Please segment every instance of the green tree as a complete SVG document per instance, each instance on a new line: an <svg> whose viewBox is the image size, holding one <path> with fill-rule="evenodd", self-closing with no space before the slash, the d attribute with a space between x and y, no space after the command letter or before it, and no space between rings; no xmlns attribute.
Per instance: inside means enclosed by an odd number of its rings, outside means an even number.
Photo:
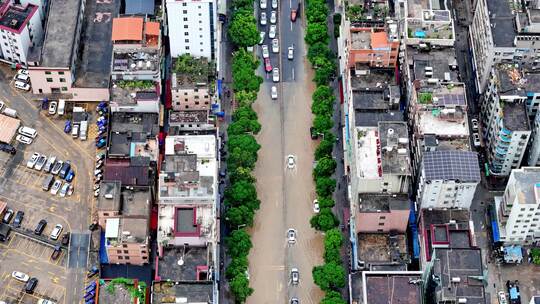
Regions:
<svg viewBox="0 0 540 304"><path fill-rule="evenodd" d="M537 265L540 265L540 249L538 248L532 248L531 250L532 262Z"/></svg>
<svg viewBox="0 0 540 304"><path fill-rule="evenodd" d="M333 211L329 208L321 208L320 212L312 217L310 220L310 225L314 228L321 231L326 231L335 227L339 224L339 220L336 217L332 212Z"/></svg>
<svg viewBox="0 0 540 304"><path fill-rule="evenodd" d="M339 293L335 291L331 290L326 292L325 297L321 300L320 304L346 304L347 302L341 297L340 293Z"/></svg>
<svg viewBox="0 0 540 304"><path fill-rule="evenodd" d="M257 143L256 139L251 135L245 134L241 135L239 135L229 136L229 139L227 143L229 149L240 148L242 148L252 153L257 153L261 146Z"/></svg>
<svg viewBox="0 0 540 304"><path fill-rule="evenodd" d="M328 14L328 9L326 5L326 3L317 1L310 1L306 7L306 16L308 23L321 23L326 22L326 21Z"/></svg>
<svg viewBox="0 0 540 304"><path fill-rule="evenodd" d="M319 63L317 65L317 67L315 71L314 82L318 85L326 85L335 74L335 72L336 66L334 62L330 60L326 60Z"/></svg>
<svg viewBox="0 0 540 304"><path fill-rule="evenodd" d="M251 120L246 118L242 118L242 119L236 121L232 123L228 126L227 131L229 135L239 135L248 133L253 134L258 134L261 129L261 127L260 123L256 120Z"/></svg>
<svg viewBox="0 0 540 304"><path fill-rule="evenodd" d="M319 178L320 177L328 177L332 175L335 171L337 164L335 160L331 158L327 157L326 157L319 160L313 171L313 175L315 179Z"/></svg>
<svg viewBox="0 0 540 304"><path fill-rule="evenodd" d="M240 107L251 106L255 101L257 98L257 91L237 91L239 92L235 92L234 97L239 106Z"/></svg>
<svg viewBox="0 0 540 304"><path fill-rule="evenodd" d="M258 92L260 85L263 81L262 77L255 75L255 70L258 66L259 63L252 54L243 49L240 49L234 53L232 63L233 87L237 95L241 91L254 92Z"/></svg>
<svg viewBox="0 0 540 304"><path fill-rule="evenodd" d="M319 144L315 151L315 160L319 160L325 157L331 157L332 152L334 143L330 141L325 138Z"/></svg>
<svg viewBox="0 0 540 304"><path fill-rule="evenodd" d="M311 45L317 42L328 43L329 36L328 36L326 23L311 23L307 25L307 26L305 38L306 43L310 45Z"/></svg>
<svg viewBox="0 0 540 304"><path fill-rule="evenodd" d="M231 281L230 279L229 284L230 290L234 296L236 304L237 303L245 303L246 299L252 294L254 290L249 285L249 281L245 275L246 274L242 274L235 276Z"/></svg>
<svg viewBox="0 0 540 304"><path fill-rule="evenodd" d="M257 113L249 106L243 106L241 107L240 107L233 113L232 118L233 121L237 121L241 119L257 120L258 118Z"/></svg>
<svg viewBox="0 0 540 304"><path fill-rule="evenodd" d="M345 270L342 265L340 265L334 262L330 262L332 263L327 263L321 266L317 266L313 268L312 273L315 284L319 286L322 290L327 291L333 290L345 287Z"/></svg>
<svg viewBox="0 0 540 304"><path fill-rule="evenodd" d="M313 114L318 115L332 115L333 111L333 103L335 99L331 98L326 98L328 99L314 99L312 103L311 109Z"/></svg>
<svg viewBox="0 0 540 304"><path fill-rule="evenodd" d="M242 180L252 183L255 183L256 180L251 173L252 171L248 168L238 167L233 170L229 170L229 177L231 184L234 183L238 182Z"/></svg>
<svg viewBox="0 0 540 304"><path fill-rule="evenodd" d="M236 228L242 225L245 225L251 227L253 224L254 216L255 214L253 210L247 206L242 205L235 207L231 207L227 210L225 215L227 222L231 228Z"/></svg>
<svg viewBox="0 0 540 304"><path fill-rule="evenodd" d="M236 46L243 48L254 45L258 43L260 39L259 32L257 28L257 23L251 11L247 9L240 9L234 13L233 17L229 26L228 33L231 40Z"/></svg>
<svg viewBox="0 0 540 304"><path fill-rule="evenodd" d="M227 203L233 206L246 206L253 210L257 210L259 208L260 202L257 198L257 192L255 187L253 183L243 180L241 180L231 185L225 192L225 198L227 199Z"/></svg>
<svg viewBox="0 0 540 304"><path fill-rule="evenodd" d="M247 0L233 0L232 2L232 6L233 10L243 10L241 9L253 11L253 1Z"/></svg>
<svg viewBox="0 0 540 304"><path fill-rule="evenodd" d="M247 256L249 251L252 247L252 243L249 235L243 228L238 230L234 230L226 240L226 243L228 250L229 255L234 258L238 257Z"/></svg>
<svg viewBox="0 0 540 304"><path fill-rule="evenodd" d="M335 203L333 199L326 197L321 197L323 198L318 198L319 207L322 208L330 208L334 207Z"/></svg>
<svg viewBox="0 0 540 304"><path fill-rule="evenodd" d="M226 277L230 280L239 275L244 275L245 277L245 274L248 268L248 260L247 256L242 256L232 259L225 272Z"/></svg>
<svg viewBox="0 0 540 304"><path fill-rule="evenodd" d="M321 60L326 60L335 58L329 47L325 43L321 42L317 42L310 46L308 50L307 57L311 64L315 66L318 61Z"/></svg>
<svg viewBox="0 0 540 304"><path fill-rule="evenodd" d="M331 100L331 104L335 101L335 97L332 90L329 86L325 85L323 85L317 87L312 96L312 100L315 102L317 100Z"/></svg>
<svg viewBox="0 0 540 304"><path fill-rule="evenodd" d="M324 240L324 259L326 263L332 262L341 263L340 251L343 241L343 236L339 229L334 228L327 231L326 232Z"/></svg>
<svg viewBox="0 0 540 304"><path fill-rule="evenodd" d="M241 167L249 169L253 169L255 164L257 160L257 153L260 148L260 146L256 141L254 137L250 134L244 134L238 135L230 136L229 140L227 144L228 146L229 156L226 160L230 170L234 170L239 167Z"/></svg>
<svg viewBox="0 0 540 304"><path fill-rule="evenodd" d="M319 197L331 197L332 194L335 189L336 185L336 181L334 179L327 177L321 177L316 180L316 192Z"/></svg>
<svg viewBox="0 0 540 304"><path fill-rule="evenodd" d="M319 133L323 133L329 130L333 127L333 121L331 116L327 115L316 115L313 121L313 126L316 132Z"/></svg>

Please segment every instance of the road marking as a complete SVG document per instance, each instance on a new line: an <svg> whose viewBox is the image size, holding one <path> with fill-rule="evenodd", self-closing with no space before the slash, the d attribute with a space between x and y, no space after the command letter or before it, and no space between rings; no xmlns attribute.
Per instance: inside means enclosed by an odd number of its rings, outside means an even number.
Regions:
<svg viewBox="0 0 540 304"><path fill-rule="evenodd" d="M293 66L292 71L292 80L295 80L295 71Z"/></svg>

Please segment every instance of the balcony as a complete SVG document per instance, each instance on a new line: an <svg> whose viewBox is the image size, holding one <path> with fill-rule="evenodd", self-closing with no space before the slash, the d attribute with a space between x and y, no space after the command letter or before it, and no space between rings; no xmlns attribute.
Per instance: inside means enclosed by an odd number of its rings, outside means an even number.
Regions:
<svg viewBox="0 0 540 304"><path fill-rule="evenodd" d="M503 132L502 133L502 129L499 133L499 139L504 142L506 143L510 143L512 139L510 138L512 137L508 137L508 135Z"/></svg>

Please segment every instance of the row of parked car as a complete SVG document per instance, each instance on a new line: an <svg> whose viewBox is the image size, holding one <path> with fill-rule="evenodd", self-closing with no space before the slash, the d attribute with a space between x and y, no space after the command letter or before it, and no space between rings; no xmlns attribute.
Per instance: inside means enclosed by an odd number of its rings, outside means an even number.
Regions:
<svg viewBox="0 0 540 304"><path fill-rule="evenodd" d="M26 91L29 91L31 87L30 86L30 79L29 75L28 70L24 69L19 69L14 77L14 84L15 88Z"/></svg>
<svg viewBox="0 0 540 304"><path fill-rule="evenodd" d="M5 224L10 224L16 228L20 228L25 215L24 211L19 210L15 215L15 210L8 208L5 212L2 218L2 222ZM58 240L63 230L63 226L60 224L56 224L50 234L50 239L54 241ZM34 234L38 235L42 234L47 225L47 220L43 219L39 221L34 230ZM69 244L69 237L71 236L67 233L62 236L61 240L61 244L65 246ZM13 222L10 221L14 218Z"/></svg>
<svg viewBox="0 0 540 304"><path fill-rule="evenodd" d="M56 158L56 156L52 156L48 158L47 156L34 152L30 159L27 162L26 166L31 169L34 169L40 171L42 170L48 173L52 173L53 175L57 175L61 178L67 180L65 181L70 182L75 178L75 173L71 167L71 163L69 160L65 162Z"/></svg>

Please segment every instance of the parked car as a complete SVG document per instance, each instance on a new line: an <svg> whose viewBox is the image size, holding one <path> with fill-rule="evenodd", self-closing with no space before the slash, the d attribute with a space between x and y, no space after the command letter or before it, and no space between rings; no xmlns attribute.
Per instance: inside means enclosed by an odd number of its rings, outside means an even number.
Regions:
<svg viewBox="0 0 540 304"><path fill-rule="evenodd" d="M40 154L36 152L34 152L31 157L28 161L26 166L29 168L34 168L37 162L39 157L40 157Z"/></svg>
<svg viewBox="0 0 540 304"><path fill-rule="evenodd" d="M25 273L18 271L13 271L11 276L15 279L22 282L27 282L29 280L29 276Z"/></svg>
<svg viewBox="0 0 540 304"><path fill-rule="evenodd" d="M57 304L57 303L50 300L45 299L41 299L39 300L38 300L37 304Z"/></svg>
<svg viewBox="0 0 540 304"><path fill-rule="evenodd" d="M60 197L65 197L67 194L68 188L69 190L70 184L68 183L64 183L59 192Z"/></svg>
<svg viewBox="0 0 540 304"><path fill-rule="evenodd" d="M76 125L73 125L71 132L72 138L77 138L79 133L79 125L75 124Z"/></svg>
<svg viewBox="0 0 540 304"><path fill-rule="evenodd" d="M5 212L2 219L2 222L6 224L9 224L14 215L14 211L15 210L8 208Z"/></svg>
<svg viewBox="0 0 540 304"><path fill-rule="evenodd" d="M27 144L27 145L32 143L32 138L22 135L20 135L20 134L16 136L16 140L21 143L26 144Z"/></svg>
<svg viewBox="0 0 540 304"><path fill-rule="evenodd" d="M54 260L58 259L61 253L62 252L61 247L62 246L58 245L54 247L54 250L52 254L51 255L51 259Z"/></svg>
<svg viewBox="0 0 540 304"><path fill-rule="evenodd" d="M25 83L29 83L30 79L29 75L21 73L22 74L17 73L16 75L15 73L14 79L15 81L19 81Z"/></svg>
<svg viewBox="0 0 540 304"><path fill-rule="evenodd" d="M0 143L0 150L11 154L13 155L16 154L16 149L12 146L8 144L2 143Z"/></svg>
<svg viewBox="0 0 540 304"><path fill-rule="evenodd" d="M57 111L58 103L55 101L53 101L49 103L48 114L51 115L55 115Z"/></svg>
<svg viewBox="0 0 540 304"><path fill-rule="evenodd" d="M261 12L260 15L260 24L264 26L265 25L267 25L267 19L266 12Z"/></svg>
<svg viewBox="0 0 540 304"><path fill-rule="evenodd" d="M71 233L67 232L62 236L61 243L62 245L67 246L69 244L70 238L70 234Z"/></svg>
<svg viewBox="0 0 540 304"><path fill-rule="evenodd" d="M275 53L279 53L279 40L277 38L272 40L272 52Z"/></svg>
<svg viewBox="0 0 540 304"><path fill-rule="evenodd" d="M73 185L70 185L67 192L67 195L70 196L73 194L74 189Z"/></svg>
<svg viewBox="0 0 540 304"><path fill-rule="evenodd" d="M23 126L18 129L18 133L25 136L30 137L34 139L37 135L37 131L34 129L29 127Z"/></svg>
<svg viewBox="0 0 540 304"><path fill-rule="evenodd" d="M66 120L65 122L64 131L66 133L70 133L72 129L72 124L70 120Z"/></svg>
<svg viewBox="0 0 540 304"><path fill-rule="evenodd" d="M29 75L29 73L27 69L22 69L22 68L18 70L17 69L17 74Z"/></svg>
<svg viewBox="0 0 540 304"><path fill-rule="evenodd" d="M70 169L68 173L65 178L66 181L68 182L72 182L72 181L75 176L75 171L74 173L73 169Z"/></svg>
<svg viewBox="0 0 540 304"><path fill-rule="evenodd" d="M478 133L473 133L473 143L475 147L480 147L481 145L480 137Z"/></svg>
<svg viewBox="0 0 540 304"><path fill-rule="evenodd" d="M287 241L289 244L293 244L296 243L296 232L293 228L289 228L287 232Z"/></svg>
<svg viewBox="0 0 540 304"><path fill-rule="evenodd" d="M298 285L299 281L299 272L298 268L292 268L291 271L290 276L291 274L291 283L294 285Z"/></svg>
<svg viewBox="0 0 540 304"><path fill-rule="evenodd" d="M59 160L54 164L54 165L51 171L51 172L53 175L57 175L60 171L63 166L63 161Z"/></svg>
<svg viewBox="0 0 540 304"><path fill-rule="evenodd" d="M99 140L96 144L96 148L100 149L104 147L105 147L106 143L106 140L104 139Z"/></svg>
<svg viewBox="0 0 540 304"><path fill-rule="evenodd" d="M47 225L47 221L43 219L39 221L34 231L34 234L39 235L41 235L43 231Z"/></svg>
<svg viewBox="0 0 540 304"><path fill-rule="evenodd" d="M52 195L56 195L61 187L62 185L62 181L60 180L56 180L51 188L50 192Z"/></svg>
<svg viewBox="0 0 540 304"><path fill-rule="evenodd" d="M59 177L64 179L69 172L69 171L71 168L71 166L70 161L65 161L67 162L64 162L61 169L59 173Z"/></svg>
<svg viewBox="0 0 540 304"><path fill-rule="evenodd" d="M38 283L38 279L36 278L30 278L26 283L25 288L25 292L31 294L33 293Z"/></svg>
<svg viewBox="0 0 540 304"><path fill-rule="evenodd" d="M277 29L276 25L271 25L269 29L269 37L270 39L274 39L276 37Z"/></svg>
<svg viewBox="0 0 540 304"><path fill-rule="evenodd" d="M30 85L27 83L20 81L16 80L14 84L15 88L26 91L29 91L30 89Z"/></svg>
<svg viewBox="0 0 540 304"><path fill-rule="evenodd" d="M507 302L506 293L503 291L499 291L498 294L498 298L499 304L507 304Z"/></svg>
<svg viewBox="0 0 540 304"><path fill-rule="evenodd" d="M56 162L56 156L50 156L48 160L43 169L45 172L49 172L51 171L53 167Z"/></svg>
<svg viewBox="0 0 540 304"><path fill-rule="evenodd" d="M479 127L479 124L478 119L474 118L472 119L471 120L472 130L474 131L478 131Z"/></svg>
<svg viewBox="0 0 540 304"><path fill-rule="evenodd" d="M17 211L17 212L14 219L13 224L13 225L15 228L19 228L21 226L23 218L24 218L24 212L22 211Z"/></svg>
<svg viewBox="0 0 540 304"><path fill-rule="evenodd" d="M267 0L260 0L260 6L261 10L263 10L267 8Z"/></svg>
<svg viewBox="0 0 540 304"><path fill-rule="evenodd" d="M273 70L272 74L272 78L273 82L278 82L280 81L279 68L275 67Z"/></svg>
<svg viewBox="0 0 540 304"><path fill-rule="evenodd" d="M271 89L271 98L274 100L276 100L278 97L277 89L276 86L272 86Z"/></svg>
<svg viewBox="0 0 540 304"><path fill-rule="evenodd" d="M278 0L271 0L271 5L273 9L277 9L278 5Z"/></svg>
<svg viewBox="0 0 540 304"><path fill-rule="evenodd" d="M259 46L260 45L262 45L264 41L266 33L265 31L261 31L260 34Z"/></svg>
<svg viewBox="0 0 540 304"><path fill-rule="evenodd" d="M320 207L317 199L316 198L313 202L313 209L314 213L319 213L320 211Z"/></svg>
<svg viewBox="0 0 540 304"><path fill-rule="evenodd" d="M263 45L261 46L262 52L262 57L266 59L267 58L269 58L269 52L268 47L267 45Z"/></svg>
<svg viewBox="0 0 540 304"><path fill-rule="evenodd" d="M272 66L269 58L264 58L265 70L268 73L272 72Z"/></svg>
<svg viewBox="0 0 540 304"><path fill-rule="evenodd" d="M47 161L47 157L44 155L40 155L34 167L35 170L41 171L43 167Z"/></svg>
<svg viewBox="0 0 540 304"><path fill-rule="evenodd" d="M87 271L87 278L90 278L97 274L99 271L98 267L94 266L92 268Z"/></svg>
<svg viewBox="0 0 540 304"><path fill-rule="evenodd" d="M298 304L300 303L298 298L294 297L290 299L290 304Z"/></svg>
<svg viewBox="0 0 540 304"><path fill-rule="evenodd" d="M272 24L276 24L277 20L277 15L276 11L271 11L270 19L270 23Z"/></svg>

